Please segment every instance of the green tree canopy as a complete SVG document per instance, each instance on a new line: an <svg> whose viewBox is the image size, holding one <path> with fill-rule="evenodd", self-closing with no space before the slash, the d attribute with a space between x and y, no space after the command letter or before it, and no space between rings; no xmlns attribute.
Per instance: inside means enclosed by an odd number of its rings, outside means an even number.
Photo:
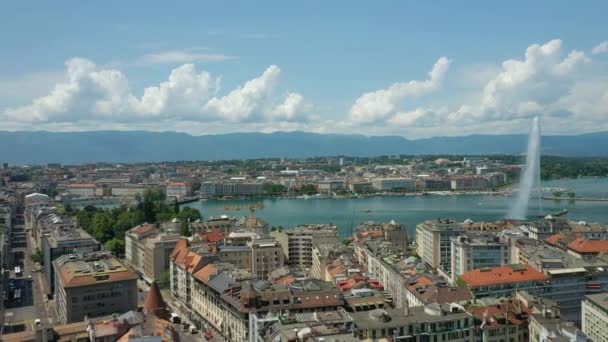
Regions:
<svg viewBox="0 0 608 342"><path fill-rule="evenodd" d="M117 238L113 238L105 243L104 246L105 249L115 256L120 257L124 256L125 252L125 241L122 239Z"/></svg>

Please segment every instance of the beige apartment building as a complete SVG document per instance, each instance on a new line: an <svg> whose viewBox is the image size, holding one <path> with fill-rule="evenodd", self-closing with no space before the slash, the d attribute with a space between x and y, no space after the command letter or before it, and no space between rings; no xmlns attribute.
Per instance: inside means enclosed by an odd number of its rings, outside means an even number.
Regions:
<svg viewBox="0 0 608 342"><path fill-rule="evenodd" d="M311 224L302 226L271 232L271 236L275 238L282 248L284 256L289 266L296 267L302 270L307 270L311 268L313 264L313 246L316 244L339 244L337 226L328 224Z"/></svg>
<svg viewBox="0 0 608 342"><path fill-rule="evenodd" d="M137 309L138 302L137 297L137 275L123 265L114 257L107 253L97 252L99 253L63 255L53 262L56 274L55 279L55 302L59 322L63 324L82 321L87 317L98 317Z"/></svg>
<svg viewBox="0 0 608 342"><path fill-rule="evenodd" d="M284 265L284 258L283 251L279 243L273 239L255 239L250 241L245 245L233 245L221 246L216 254L221 261L230 263L240 268L248 270L253 274L266 280L271 272L278 269Z"/></svg>
<svg viewBox="0 0 608 342"><path fill-rule="evenodd" d="M170 234L161 232L156 226L148 224L143 224L128 231L125 235L125 259L132 267L139 271L145 280L150 283L159 279L162 272L169 270L170 260L170 256L178 241L184 238L177 234Z"/></svg>

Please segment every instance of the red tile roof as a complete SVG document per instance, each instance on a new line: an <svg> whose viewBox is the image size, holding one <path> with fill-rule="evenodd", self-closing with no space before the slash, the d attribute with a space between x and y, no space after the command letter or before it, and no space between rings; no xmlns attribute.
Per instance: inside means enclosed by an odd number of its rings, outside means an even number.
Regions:
<svg viewBox="0 0 608 342"><path fill-rule="evenodd" d="M588 240L584 238L578 238L566 246L572 250L579 253L604 253L608 252L608 240Z"/></svg>
<svg viewBox="0 0 608 342"><path fill-rule="evenodd" d="M180 240L177 242L175 247L170 257L173 261L177 262L177 260L183 258L188 251L189 241L184 239L185 240Z"/></svg>
<svg viewBox="0 0 608 342"><path fill-rule="evenodd" d="M217 269L214 264L209 264L199 270L195 273L193 275L195 278L204 283L208 282L210 277L215 274L217 274Z"/></svg>
<svg viewBox="0 0 608 342"><path fill-rule="evenodd" d="M372 238L379 238L383 237L383 231L381 230L369 230L371 231L366 231L361 234L363 236L368 236Z"/></svg>
<svg viewBox="0 0 608 342"><path fill-rule="evenodd" d="M143 224L133 228L131 231L132 232L139 235L144 234L151 231L156 229L157 228L153 225L147 224Z"/></svg>
<svg viewBox="0 0 608 342"><path fill-rule="evenodd" d="M544 241L547 243L553 245L557 245L559 241L565 238L565 234L561 233L547 237Z"/></svg>
<svg viewBox="0 0 608 342"><path fill-rule="evenodd" d="M220 229L218 228L214 228L210 231L204 232L199 232L198 235L204 240L210 243L215 243L221 241L225 238Z"/></svg>
<svg viewBox="0 0 608 342"><path fill-rule="evenodd" d="M290 274L288 274L286 275L281 277L273 281L273 284L284 285L291 285L295 280L294 276Z"/></svg>
<svg viewBox="0 0 608 342"><path fill-rule="evenodd" d="M474 307L468 310L470 312L480 321L487 320L484 326L487 329L492 329L499 328L507 324L507 318L508 320L508 325L523 325L527 324L526 318L529 313L524 305L518 305L511 303L503 303L486 307L481 306L479 307Z"/></svg>
<svg viewBox="0 0 608 342"><path fill-rule="evenodd" d="M507 283L514 283L532 281L540 281L548 279L546 275L529 265L510 265L484 269L476 269L463 274L460 276L469 286L474 287L500 284Z"/></svg>

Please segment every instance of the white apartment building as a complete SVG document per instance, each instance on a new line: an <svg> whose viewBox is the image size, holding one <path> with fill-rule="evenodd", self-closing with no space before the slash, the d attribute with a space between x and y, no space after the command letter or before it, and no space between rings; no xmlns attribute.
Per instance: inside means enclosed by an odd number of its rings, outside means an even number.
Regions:
<svg viewBox="0 0 608 342"><path fill-rule="evenodd" d="M336 225L325 225L321 224L317 225L312 224L288 229L280 231L275 231L271 232L271 236L275 238L279 243L283 250L284 256L290 266L298 267L302 270L307 270L311 268L313 263L313 244L337 244L339 241Z"/></svg>
<svg viewBox="0 0 608 342"><path fill-rule="evenodd" d="M416 226L416 234L417 252L423 261L432 267L447 270L451 270L451 239L458 236L465 231L462 224L448 219L439 219L432 221L426 221Z"/></svg>
<svg viewBox="0 0 608 342"><path fill-rule="evenodd" d="M166 186L166 196L168 197L172 197L179 198L189 196L191 192L190 190L190 186L186 183L182 182L171 182L173 183L168 183Z"/></svg>
<svg viewBox="0 0 608 342"><path fill-rule="evenodd" d="M142 195L145 191L147 187L143 185L131 184L122 184L118 185L111 185L111 195L119 197L134 197L138 194Z"/></svg>
<svg viewBox="0 0 608 342"><path fill-rule="evenodd" d="M66 188L66 192L71 195L81 197L90 197L103 196L103 190L101 187L97 188L96 184L69 184Z"/></svg>
<svg viewBox="0 0 608 342"><path fill-rule="evenodd" d="M586 297L582 302L582 330L591 341L604 341L608 340L608 294L604 293L597 293L599 294L587 295Z"/></svg>
<svg viewBox="0 0 608 342"><path fill-rule="evenodd" d="M474 269L502 266L510 264L511 250L509 241L492 234L464 233L461 235L451 239L451 271L452 281L456 281L459 275Z"/></svg>
<svg viewBox="0 0 608 342"><path fill-rule="evenodd" d="M344 189L345 186L344 181L340 180L327 180L325 181L321 181L317 182L317 190L321 193L327 193L325 194L333 193L340 190Z"/></svg>
<svg viewBox="0 0 608 342"><path fill-rule="evenodd" d="M145 250L144 245L140 241L148 237L158 233L158 229L154 225L148 224L142 224L131 229L125 233L125 260L136 269L139 270L143 269L143 265L145 258Z"/></svg>
<svg viewBox="0 0 608 342"><path fill-rule="evenodd" d="M380 191L399 191L416 192L416 180L408 178L376 178L371 180L372 186L375 190Z"/></svg>

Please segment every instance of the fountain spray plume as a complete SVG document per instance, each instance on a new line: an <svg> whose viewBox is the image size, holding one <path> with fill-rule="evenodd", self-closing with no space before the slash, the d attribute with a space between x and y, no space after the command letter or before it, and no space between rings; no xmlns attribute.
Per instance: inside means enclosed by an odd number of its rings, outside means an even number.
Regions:
<svg viewBox="0 0 608 342"><path fill-rule="evenodd" d="M540 123L539 117L538 116L533 119L530 131L527 150L525 170L520 178L519 189L516 200L512 205L509 211L508 218L519 219L525 219L528 212L528 206L530 197L535 186L540 190L540 140L541 140ZM539 210L542 212L540 191L539 192L538 196L539 200Z"/></svg>

